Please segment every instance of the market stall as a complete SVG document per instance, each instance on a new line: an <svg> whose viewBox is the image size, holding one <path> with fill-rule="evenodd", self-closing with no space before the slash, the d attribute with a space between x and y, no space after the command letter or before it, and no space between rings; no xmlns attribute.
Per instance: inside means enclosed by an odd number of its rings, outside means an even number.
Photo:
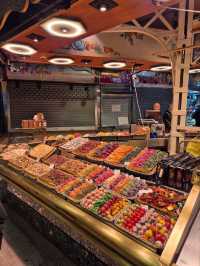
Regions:
<svg viewBox="0 0 200 266"><path fill-rule="evenodd" d="M188 96L189 73L198 75L199 54L199 18L193 14L199 7L194 0L172 1L103 0L85 1L56 1L22 1L16 8L13 0L0 13L0 65L1 98L7 124L8 136L8 143L1 147L0 160L0 176L6 183L6 199L9 207L13 209L73 260L78 265L111 265L182 266L199 266L195 247L200 243L193 237L199 233L198 223L200 208L200 150L191 143L199 143L198 138L192 139L186 149L187 115L190 126L194 124L193 117L194 101L199 102L198 93ZM193 127L194 138L198 135L199 129ZM9 25L1 30L7 19ZM17 14L11 11L22 11L22 14ZM167 112L167 124L163 117ZM15 30L17 20L19 24Z"/></svg>

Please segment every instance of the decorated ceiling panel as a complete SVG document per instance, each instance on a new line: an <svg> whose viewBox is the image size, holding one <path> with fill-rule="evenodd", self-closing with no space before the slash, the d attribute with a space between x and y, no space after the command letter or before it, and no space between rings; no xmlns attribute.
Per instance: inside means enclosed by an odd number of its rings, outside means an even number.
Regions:
<svg viewBox="0 0 200 266"><path fill-rule="evenodd" d="M78 1L71 1L71 7L56 9L46 18L35 23L0 45L3 45L8 42L28 45L35 49L37 52L29 56L14 55L3 51L10 60L22 62L47 64L52 57L63 57L67 56L73 58L74 65L81 66L86 64L90 67L102 67L104 62L115 60L122 60L126 62L128 68L135 64L141 64L142 68L146 69L155 64L163 62L168 63L169 59L163 53L159 54L160 45L150 38L143 35L130 32L112 32L106 33L104 31L125 23L147 16L155 12L159 8L155 6L151 0L115 0L115 5L106 12L100 12L93 4L93 0L80 0ZM71 38L62 38L58 36L54 36L47 31L43 26L46 21L54 18L73 20L82 25L84 30L80 36ZM177 3L177 0L170 1L171 5ZM33 0L32 3L41 2L38 0ZM65 28L59 28L60 32L65 30ZM21 1L27 4L32 1Z"/></svg>

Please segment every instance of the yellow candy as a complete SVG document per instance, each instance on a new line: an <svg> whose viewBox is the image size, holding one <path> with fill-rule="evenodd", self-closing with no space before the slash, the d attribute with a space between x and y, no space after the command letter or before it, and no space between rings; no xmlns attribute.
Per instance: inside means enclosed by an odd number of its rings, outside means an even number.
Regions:
<svg viewBox="0 0 200 266"><path fill-rule="evenodd" d="M148 238L151 238L153 235L153 233L151 229L150 229L145 232L145 236Z"/></svg>

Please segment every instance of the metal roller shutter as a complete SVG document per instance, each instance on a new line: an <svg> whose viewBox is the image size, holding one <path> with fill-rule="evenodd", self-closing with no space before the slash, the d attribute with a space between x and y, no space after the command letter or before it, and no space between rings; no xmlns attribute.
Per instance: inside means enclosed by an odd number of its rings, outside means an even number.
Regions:
<svg viewBox="0 0 200 266"><path fill-rule="evenodd" d="M10 100L10 105L11 127L16 128L21 127L21 119L31 119L36 112L43 112L47 120L48 127L79 127L83 126L86 127L95 125L95 86L86 85L71 85L60 82L51 82L29 81L9 81L8 87Z"/></svg>
<svg viewBox="0 0 200 266"><path fill-rule="evenodd" d="M110 127L108 126L115 127L120 127L121 122L119 121L127 118L129 124L130 124L131 114L131 99L133 99L129 96L113 95L114 96L103 95L101 99L101 123L102 127Z"/></svg>

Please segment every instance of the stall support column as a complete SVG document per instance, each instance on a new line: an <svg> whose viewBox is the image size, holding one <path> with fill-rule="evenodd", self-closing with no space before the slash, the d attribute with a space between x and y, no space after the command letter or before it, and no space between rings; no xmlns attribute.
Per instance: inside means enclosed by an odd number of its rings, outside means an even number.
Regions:
<svg viewBox="0 0 200 266"><path fill-rule="evenodd" d="M178 146L184 139L183 135L178 131L180 127L186 127L187 102L188 88L189 78L189 74L190 64L192 60L192 48L184 48L187 47L191 47L193 43L192 25L193 17L193 13L191 12L179 11L178 32L178 37L176 50L173 54L173 60L172 64L173 70L173 98L172 111L171 134L169 146L169 150L170 154L176 154ZM184 0L180 2L179 7L181 9L194 9L194 0ZM184 147L181 147L182 151Z"/></svg>

